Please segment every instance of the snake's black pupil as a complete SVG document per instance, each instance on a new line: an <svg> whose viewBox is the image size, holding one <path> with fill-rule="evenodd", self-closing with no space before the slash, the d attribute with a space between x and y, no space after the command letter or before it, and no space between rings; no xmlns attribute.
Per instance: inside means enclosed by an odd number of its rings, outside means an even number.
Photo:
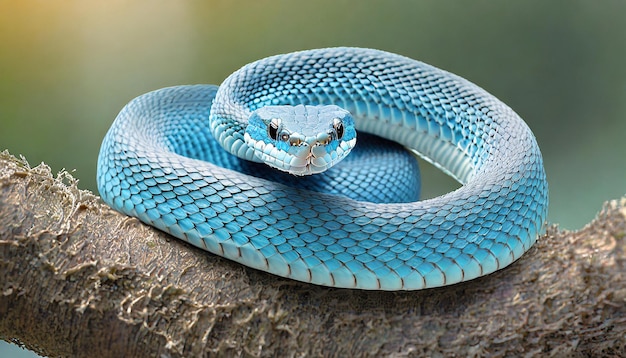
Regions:
<svg viewBox="0 0 626 358"><path fill-rule="evenodd" d="M276 121L271 121L268 126L268 134L271 139L276 140L277 140L278 134L278 123L274 122Z"/></svg>
<svg viewBox="0 0 626 358"><path fill-rule="evenodd" d="M335 120L334 124L334 128L336 132L337 138L337 139L341 140L344 134L344 128L343 123L339 120Z"/></svg>

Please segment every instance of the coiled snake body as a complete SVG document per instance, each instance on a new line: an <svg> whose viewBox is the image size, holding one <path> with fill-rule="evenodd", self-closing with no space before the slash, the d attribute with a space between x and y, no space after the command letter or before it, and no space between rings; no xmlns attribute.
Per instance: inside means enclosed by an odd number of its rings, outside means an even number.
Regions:
<svg viewBox="0 0 626 358"><path fill-rule="evenodd" d="M211 252L264 271L305 282L336 287L388 290L414 290L451 284L476 278L507 266L533 245L547 216L548 190L541 154L531 130L514 111L481 88L457 76L412 59L376 50L352 48L331 48L277 55L247 65L227 78L218 89L213 86L179 86L148 93L130 102L121 112L103 141L98 162L98 187L104 201L112 207ZM407 147L457 179L462 185L459 189L439 197L418 202L410 188L418 186L411 162L398 157L357 164L357 168L339 172L331 180L349 182L343 190L353 193L352 198L291 187L288 182L299 178L288 175L281 180L254 176L257 164L237 159L223 149L248 160L265 162L300 175L324 170L349 153L354 142L354 125L360 132L372 133ZM372 173L360 172L359 167L391 171L399 176L390 188L382 190L372 184ZM387 191L409 202L391 202L374 196ZM315 125L320 134L310 128L313 115L330 121ZM283 152L292 149L306 154L295 159ZM361 177L371 177L365 188L357 186ZM359 143L363 140L379 140L358 134ZM315 183L317 174L303 180ZM296 117L294 124L282 117Z"/></svg>

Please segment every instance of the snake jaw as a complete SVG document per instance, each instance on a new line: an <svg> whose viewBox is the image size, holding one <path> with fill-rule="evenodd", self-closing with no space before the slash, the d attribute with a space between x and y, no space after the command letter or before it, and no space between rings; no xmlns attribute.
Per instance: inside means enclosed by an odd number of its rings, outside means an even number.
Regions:
<svg viewBox="0 0 626 358"><path fill-rule="evenodd" d="M255 156L262 162L273 168L298 176L303 176L321 173L332 167L347 156L354 146L356 142L356 138L351 140L344 145L338 146L329 152L327 148L328 144L302 142L297 145L297 151L284 151L279 148L273 143L269 143L262 141L254 141L248 132L244 136L246 143L253 148Z"/></svg>

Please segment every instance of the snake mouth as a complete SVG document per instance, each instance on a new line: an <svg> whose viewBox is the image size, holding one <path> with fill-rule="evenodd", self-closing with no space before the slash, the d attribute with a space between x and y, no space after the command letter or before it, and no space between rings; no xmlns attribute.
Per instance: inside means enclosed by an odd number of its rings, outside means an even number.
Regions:
<svg viewBox="0 0 626 358"><path fill-rule="evenodd" d="M327 152L324 144L316 144L309 147L308 153L302 157L293 156L288 170L285 170L294 175L300 176L316 174L322 173L338 163L339 162L346 157L350 150L344 151L341 150L329 153ZM277 169L283 170L281 167Z"/></svg>
<svg viewBox="0 0 626 358"><path fill-rule="evenodd" d="M325 171L331 167L335 163L329 163L325 162L319 158L315 157L312 153L307 156L305 164L303 167L292 166L290 172L295 175L309 175L321 173Z"/></svg>
<svg viewBox="0 0 626 358"><path fill-rule="evenodd" d="M310 149L306 155L302 154L298 156L286 154L282 161L278 161L276 156L263 153L260 159L266 164L281 171L287 172L297 176L303 176L321 173L325 171L336 163L332 161L328 162L328 158L315 156Z"/></svg>
<svg viewBox="0 0 626 358"><path fill-rule="evenodd" d="M356 137L350 140L329 147L329 144L317 141L310 143L306 141L299 142L298 145L285 145L281 147L271 142L267 142L262 140L254 141L248 133L244 133L244 137L249 147L253 148L254 157L256 161L264 163L273 168L298 176L303 176L321 173L327 170L347 156L356 143Z"/></svg>

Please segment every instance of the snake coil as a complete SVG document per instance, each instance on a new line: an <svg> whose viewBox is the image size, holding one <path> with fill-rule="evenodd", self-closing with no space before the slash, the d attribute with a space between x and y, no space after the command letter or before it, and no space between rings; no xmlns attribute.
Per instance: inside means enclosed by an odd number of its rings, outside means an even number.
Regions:
<svg viewBox="0 0 626 358"><path fill-rule="evenodd" d="M227 78L220 86L179 86L152 92L134 99L122 110L103 141L98 161L98 187L104 201L120 212L130 215L203 249L251 267L292 279L326 286L382 290L413 290L452 284L482 276L511 264L534 244L547 215L548 189L541 153L530 129L513 110L479 87L462 78L413 59L377 50L353 48L329 48L291 53L271 57L249 64ZM350 112L357 130L373 134L404 145L460 181L461 188L433 199L396 203L373 203L327 193L316 193L252 175L244 169L257 164L241 161L220 148L242 157L253 160L244 133L247 120L258 107L298 105L336 105ZM400 175L398 182L410 182L407 161L393 159L384 162ZM355 191L361 191L358 182L364 174L356 170L338 175ZM391 186L386 191L402 190Z"/></svg>

